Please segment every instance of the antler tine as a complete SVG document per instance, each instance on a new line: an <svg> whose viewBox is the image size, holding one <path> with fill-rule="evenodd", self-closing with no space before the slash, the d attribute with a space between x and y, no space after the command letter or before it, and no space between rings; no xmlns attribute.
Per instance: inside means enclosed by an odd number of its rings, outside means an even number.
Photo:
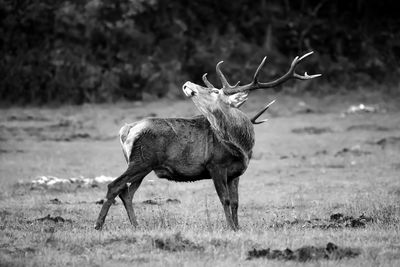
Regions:
<svg viewBox="0 0 400 267"><path fill-rule="evenodd" d="M272 101L268 104L255 115L253 117L251 120L252 123L255 124L260 124L265 122L269 120L267 119L265 119L260 121L256 121L269 107L277 100L274 100Z"/></svg>
<svg viewBox="0 0 400 267"><path fill-rule="evenodd" d="M281 84L290 79L310 80L321 76L323 74L308 75L306 71L304 75L300 75L294 72L298 64L305 58L315 53L312 51L307 53L300 57L296 56L292 62L290 67L287 73L281 77L271 82L262 83L258 82L258 76L261 69L265 63L266 58L265 57L257 69L254 76L253 81L246 85L240 86L231 87L230 90L223 90L227 94L234 94L240 92L258 89L263 89L275 87L280 84Z"/></svg>
<svg viewBox="0 0 400 267"><path fill-rule="evenodd" d="M224 75L221 70L220 67L223 62L224 61L220 61L216 66L216 69L217 75L219 78L221 82L223 87L222 88L222 89L231 88L233 87L229 84L229 83Z"/></svg>
<svg viewBox="0 0 400 267"><path fill-rule="evenodd" d="M260 64L257 69L253 77L253 83L256 84L258 83L258 76L260 71L263 67L266 61L267 57L265 56Z"/></svg>
<svg viewBox="0 0 400 267"><path fill-rule="evenodd" d="M307 75L309 74L306 72L305 71L304 75L300 75L296 73L294 73L294 77L301 80L307 80L315 78L322 76L322 74Z"/></svg>
<svg viewBox="0 0 400 267"><path fill-rule="evenodd" d="M205 73L202 77L203 81L208 88L215 88L212 84L207 78L207 73Z"/></svg>
<svg viewBox="0 0 400 267"><path fill-rule="evenodd" d="M299 58L298 57L298 62L299 62L305 58L313 54L315 52L313 51L309 51L311 52L307 53Z"/></svg>
<svg viewBox="0 0 400 267"><path fill-rule="evenodd" d="M260 71L263 67L265 65L266 59L268 57L264 57L262 61L258 67L253 77L253 81L249 84L257 85L255 84L258 84L258 76ZM227 87L224 86L223 88L222 88L226 94L232 94L232 91L230 90L234 90L239 87L240 81L239 81L233 86L229 85L229 82ZM220 72L220 69L218 65L217 64L217 74L218 72L218 68ZM219 64L222 62L218 63Z"/></svg>
<svg viewBox="0 0 400 267"><path fill-rule="evenodd" d="M235 85L230 88L234 88L237 87L240 83L240 81L238 81Z"/></svg>

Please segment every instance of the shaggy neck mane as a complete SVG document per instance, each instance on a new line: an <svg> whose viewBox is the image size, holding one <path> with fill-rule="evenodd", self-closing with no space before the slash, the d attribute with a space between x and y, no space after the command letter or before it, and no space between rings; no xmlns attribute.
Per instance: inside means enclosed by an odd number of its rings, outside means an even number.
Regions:
<svg viewBox="0 0 400 267"><path fill-rule="evenodd" d="M209 108L201 107L197 105L200 110L210 123L214 133L219 140L230 150L235 154L240 153L248 157L254 145L254 129L252 124L246 115L237 108L221 106Z"/></svg>

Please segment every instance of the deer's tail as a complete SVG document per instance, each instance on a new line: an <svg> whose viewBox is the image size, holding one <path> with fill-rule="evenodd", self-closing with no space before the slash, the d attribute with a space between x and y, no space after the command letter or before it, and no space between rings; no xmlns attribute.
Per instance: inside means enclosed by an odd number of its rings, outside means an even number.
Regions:
<svg viewBox="0 0 400 267"><path fill-rule="evenodd" d="M119 139L122 149L123 153L127 163L128 163L128 151L126 151L124 144L128 136L129 132L131 128L131 126L130 125L125 123L125 125L120 129L119 134Z"/></svg>

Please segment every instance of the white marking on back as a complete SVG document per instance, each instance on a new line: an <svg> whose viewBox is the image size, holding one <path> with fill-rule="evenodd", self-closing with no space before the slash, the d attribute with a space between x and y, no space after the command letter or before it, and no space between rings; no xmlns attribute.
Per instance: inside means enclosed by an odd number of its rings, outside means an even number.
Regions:
<svg viewBox="0 0 400 267"><path fill-rule="evenodd" d="M133 126L130 126L133 124L127 124L122 127L119 132L121 145L127 161L129 161L130 156L132 148L133 145L137 138L141 133L144 130L149 126L149 122L145 120L137 123ZM124 132L124 127L131 127L128 131L126 139L123 143L122 141L121 136Z"/></svg>

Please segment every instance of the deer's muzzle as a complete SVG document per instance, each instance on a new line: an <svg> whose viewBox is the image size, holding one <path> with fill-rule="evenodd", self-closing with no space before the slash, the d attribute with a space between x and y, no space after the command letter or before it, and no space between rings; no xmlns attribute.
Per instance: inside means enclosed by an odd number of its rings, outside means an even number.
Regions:
<svg viewBox="0 0 400 267"><path fill-rule="evenodd" d="M196 86L195 84L188 81L188 82L185 83L182 88L183 91L187 97L191 97L197 95L198 93L198 89L197 91Z"/></svg>

